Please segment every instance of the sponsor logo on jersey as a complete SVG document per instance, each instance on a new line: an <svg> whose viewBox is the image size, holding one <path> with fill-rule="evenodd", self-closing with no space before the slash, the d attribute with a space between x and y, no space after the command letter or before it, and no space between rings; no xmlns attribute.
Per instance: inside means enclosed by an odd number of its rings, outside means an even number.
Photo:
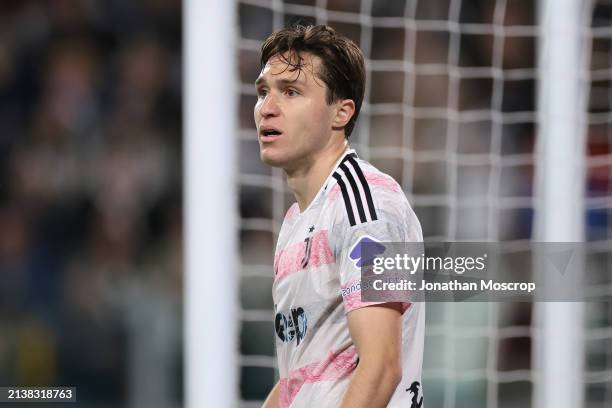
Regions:
<svg viewBox="0 0 612 408"><path fill-rule="evenodd" d="M373 238L368 236L362 236L352 247L349 253L349 258L354 262L356 267L360 268L364 266L372 265L372 262L375 257L385 252L385 246Z"/></svg>
<svg viewBox="0 0 612 408"><path fill-rule="evenodd" d="M304 339L308 330L308 326L307 317L305 311L301 306L296 308L292 308L288 314L278 312L275 317L275 330L278 337L281 341L288 343L295 340L297 345Z"/></svg>

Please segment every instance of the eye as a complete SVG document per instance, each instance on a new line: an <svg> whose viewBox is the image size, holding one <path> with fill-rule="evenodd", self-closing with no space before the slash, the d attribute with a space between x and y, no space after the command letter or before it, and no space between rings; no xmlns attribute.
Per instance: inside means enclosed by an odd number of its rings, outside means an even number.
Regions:
<svg viewBox="0 0 612 408"><path fill-rule="evenodd" d="M263 88L259 89L257 91L258 98L259 97L261 98L266 96L267 94L267 90Z"/></svg>
<svg viewBox="0 0 612 408"><path fill-rule="evenodd" d="M299 93L294 89L293 89L290 88L285 91L286 95L291 97L299 95Z"/></svg>

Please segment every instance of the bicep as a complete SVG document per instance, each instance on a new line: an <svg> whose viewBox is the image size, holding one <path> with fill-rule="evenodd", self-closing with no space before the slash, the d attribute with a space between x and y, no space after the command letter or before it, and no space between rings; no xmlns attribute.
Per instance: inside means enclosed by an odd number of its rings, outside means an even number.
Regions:
<svg viewBox="0 0 612 408"><path fill-rule="evenodd" d="M347 314L349 332L360 358L360 364L399 364L401 355L402 327L402 308L400 303L384 303L355 309Z"/></svg>

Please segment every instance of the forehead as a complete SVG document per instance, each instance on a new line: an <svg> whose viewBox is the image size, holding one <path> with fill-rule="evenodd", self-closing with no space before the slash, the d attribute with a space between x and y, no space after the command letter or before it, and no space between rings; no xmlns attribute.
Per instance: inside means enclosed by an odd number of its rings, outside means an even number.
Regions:
<svg viewBox="0 0 612 408"><path fill-rule="evenodd" d="M317 77L321 64L320 58L309 53L291 54L287 53L271 57L261 71L256 81L256 84L263 82L271 82L280 80L306 84L313 83L318 83Z"/></svg>

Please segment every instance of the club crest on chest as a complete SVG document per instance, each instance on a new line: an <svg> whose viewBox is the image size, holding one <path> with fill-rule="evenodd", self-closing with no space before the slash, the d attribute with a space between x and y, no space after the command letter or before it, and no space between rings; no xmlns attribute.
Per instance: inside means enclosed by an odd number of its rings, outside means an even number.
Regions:
<svg viewBox="0 0 612 408"><path fill-rule="evenodd" d="M308 228L308 236L305 238L304 243L305 241L305 246L304 255L301 262L302 269L306 268L308 266L309 258L310 260L312 241L312 235L315 229L315 228L314 224Z"/></svg>

